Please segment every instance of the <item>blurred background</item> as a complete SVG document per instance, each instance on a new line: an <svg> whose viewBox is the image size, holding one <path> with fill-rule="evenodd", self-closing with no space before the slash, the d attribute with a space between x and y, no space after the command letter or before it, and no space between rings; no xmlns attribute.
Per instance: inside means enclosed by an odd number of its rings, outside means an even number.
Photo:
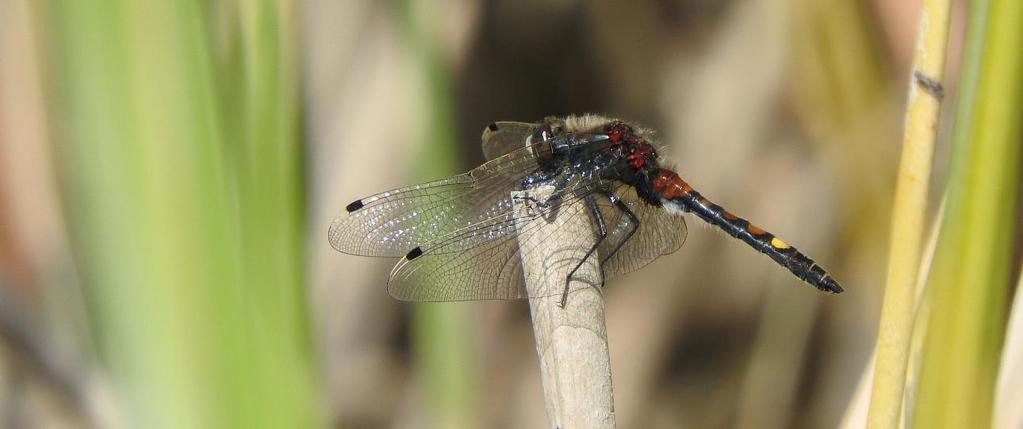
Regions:
<svg viewBox="0 0 1023 429"><path fill-rule="evenodd" d="M340 255L327 244L327 225L352 200L383 190L458 173L482 162L479 134L493 120L536 121L548 115L600 113L651 126L680 174L709 198L779 235L828 267L847 289L841 296L824 296L744 245L692 219L684 248L610 284L605 291L617 421L620 427L837 427L857 412L857 391L871 358L883 289L892 192L900 148L902 111L919 7L917 1L845 0L446 1L264 1L82 2L0 0L0 427L543 427L547 425L526 301L412 304L391 300L384 286L393 261ZM948 82L955 82L964 6L956 3ZM948 154L943 144L937 152L936 180L941 185ZM955 99L955 83L946 86L946 100Z"/></svg>

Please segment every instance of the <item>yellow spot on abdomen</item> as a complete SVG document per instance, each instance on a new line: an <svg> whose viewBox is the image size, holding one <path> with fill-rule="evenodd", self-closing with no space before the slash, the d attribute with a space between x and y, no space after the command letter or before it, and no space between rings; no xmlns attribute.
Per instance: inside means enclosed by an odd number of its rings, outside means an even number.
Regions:
<svg viewBox="0 0 1023 429"><path fill-rule="evenodd" d="M781 249L785 249L790 247L789 244L777 237L773 237L771 241L771 245L776 248Z"/></svg>

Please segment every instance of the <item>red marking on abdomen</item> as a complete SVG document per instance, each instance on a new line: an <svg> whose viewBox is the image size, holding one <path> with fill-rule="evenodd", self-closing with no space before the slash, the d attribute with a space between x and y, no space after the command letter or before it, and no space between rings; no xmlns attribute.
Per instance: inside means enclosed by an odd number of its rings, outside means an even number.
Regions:
<svg viewBox="0 0 1023 429"><path fill-rule="evenodd" d="M659 169L652 181L653 189L661 197L667 199L671 199L685 195L693 191L692 187L674 172L666 169Z"/></svg>

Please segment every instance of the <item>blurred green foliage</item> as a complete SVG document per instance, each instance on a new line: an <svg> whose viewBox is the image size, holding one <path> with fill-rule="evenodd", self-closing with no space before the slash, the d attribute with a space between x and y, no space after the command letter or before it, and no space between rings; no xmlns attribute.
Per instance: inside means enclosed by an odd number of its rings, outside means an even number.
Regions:
<svg viewBox="0 0 1023 429"><path fill-rule="evenodd" d="M962 78L965 83L958 110L949 183L947 210L942 225L927 291L930 309L917 404L912 427L990 427L994 402L995 385L1005 330L1007 309L1011 300L1008 292L1015 265L1012 255L1018 218L1019 173L1023 127L1020 121L1023 116L1023 3L1012 0L975 1L971 6L970 30Z"/></svg>
<svg viewBox="0 0 1023 429"><path fill-rule="evenodd" d="M479 369L474 363L477 357L474 346L470 340L471 319L466 303L431 303L418 305L412 308L413 338L417 368L426 398L427 415L431 420L429 427L448 428L473 428L479 426L477 393ZM418 181L427 181L459 173L454 111L453 84L450 68L442 54L435 36L438 29L436 21L431 21L431 9L438 6L428 1L409 0L400 3L397 13L402 23L403 47L411 60L410 78L424 88L424 96L416 110L422 114L423 129L417 131L423 144L415 149L418 168L411 174Z"/></svg>
<svg viewBox="0 0 1023 429"><path fill-rule="evenodd" d="M218 3L216 12L203 1L147 2L104 0L89 2L48 2L43 9L55 55L57 147L76 257L83 273L102 364L111 371L128 427L316 427L322 423L312 370L305 285L303 153L298 130L298 91L292 4L265 0Z"/></svg>

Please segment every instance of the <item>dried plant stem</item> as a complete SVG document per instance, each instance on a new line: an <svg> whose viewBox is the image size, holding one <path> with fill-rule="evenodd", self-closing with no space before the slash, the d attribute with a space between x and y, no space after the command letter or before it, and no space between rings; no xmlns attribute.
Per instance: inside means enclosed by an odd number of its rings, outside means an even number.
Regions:
<svg viewBox="0 0 1023 429"><path fill-rule="evenodd" d="M596 258L589 258L573 276L571 293L563 309L560 305L563 296L545 292L563 290L567 274L589 249L575 237L593 235L590 218L571 214L584 212L561 206L558 216L551 222L541 218L518 224L520 248L545 248L547 252L520 252L529 296L543 296L529 300L548 417L555 428L613 428L615 424L610 366L603 299L599 289L575 279L600 279L600 273ZM516 217L521 218L530 208L531 201L545 201L554 187L546 187L517 193L515 208ZM570 240L559 241L559 236Z"/></svg>
<svg viewBox="0 0 1023 429"><path fill-rule="evenodd" d="M924 0L919 23L918 36L908 95L900 166L898 174L892 220L892 228L886 288L876 349L877 357L868 417L868 428L898 428L902 407L907 365L916 304L915 293L921 250L922 233L925 226L925 214L934 143L938 126L941 99L943 95L942 82L947 45L950 8L950 0Z"/></svg>
<svg viewBox="0 0 1023 429"><path fill-rule="evenodd" d="M916 316L910 344L911 349L908 358L906 381L906 385L912 385L918 377L920 356L922 347L923 336L926 332L926 325L919 321L926 321L929 310L926 300L922 299L926 281L929 276L935 254L942 219L947 201L943 199L939 207L935 222L932 223L925 247L925 251L919 264L918 281L914 287L917 306L915 310ZM877 350L875 349L870 359L872 363L862 372L856 391L847 406L840 428L845 429L861 428L866 427L869 402L875 367ZM911 403L907 401L905 406L912 407Z"/></svg>

